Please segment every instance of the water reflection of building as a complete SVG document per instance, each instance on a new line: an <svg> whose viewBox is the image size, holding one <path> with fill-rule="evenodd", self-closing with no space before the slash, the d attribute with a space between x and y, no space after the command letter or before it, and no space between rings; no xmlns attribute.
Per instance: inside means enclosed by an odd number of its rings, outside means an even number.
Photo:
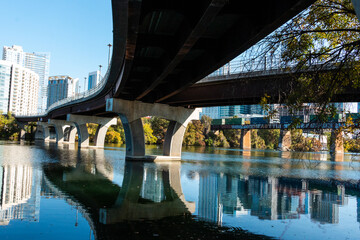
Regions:
<svg viewBox="0 0 360 240"><path fill-rule="evenodd" d="M6 165L0 167L0 225L8 224L11 219L18 219L30 221L36 221L39 219L40 199L40 190L41 186L40 183L41 175L39 171L34 171L31 165Z"/></svg>
<svg viewBox="0 0 360 240"><path fill-rule="evenodd" d="M267 177L234 177L218 174L220 175L200 176L199 208L198 213L200 217L213 222L222 222L218 217L224 214L238 215L250 213L251 216L256 216L260 219L276 220L281 219L299 219L301 214L310 214L311 219L323 223L338 223L339 219L339 206L347 204L348 199L345 194L345 187L339 186L332 192L313 189L312 191L308 189L309 183L303 180Z"/></svg>
<svg viewBox="0 0 360 240"><path fill-rule="evenodd" d="M143 181L144 181L141 189L140 196L145 199L150 200L154 202L160 202L164 200L165 200L164 189L164 187L162 179L162 172L157 170L153 168L146 168L145 166L144 170Z"/></svg>
<svg viewBox="0 0 360 240"><path fill-rule="evenodd" d="M358 197L357 200L357 220L360 224L360 197Z"/></svg>
<svg viewBox="0 0 360 240"><path fill-rule="evenodd" d="M218 215L219 211L221 208L221 206L219 206L218 197L219 192L218 189L218 176L216 175L211 175L201 176L200 174L199 196L199 202L198 213L199 217L205 220L212 222L219 222L220 219Z"/></svg>

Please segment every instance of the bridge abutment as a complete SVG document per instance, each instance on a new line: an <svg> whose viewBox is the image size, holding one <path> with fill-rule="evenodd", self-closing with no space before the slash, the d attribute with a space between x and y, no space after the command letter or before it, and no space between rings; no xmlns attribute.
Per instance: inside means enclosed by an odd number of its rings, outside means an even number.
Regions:
<svg viewBox="0 0 360 240"><path fill-rule="evenodd" d="M289 151L291 146L291 131L282 129L281 131L280 129L279 145L278 147L280 151Z"/></svg>
<svg viewBox="0 0 360 240"><path fill-rule="evenodd" d="M117 113L120 117L124 127L126 147L126 160L153 161L181 160L181 152L183 137L187 126L190 121L195 118L197 112L193 109L188 109L181 107L172 107L167 105L155 103L153 104L145 103L137 101L131 101L120 99L107 99L106 111ZM164 144L163 156L145 156L145 141L143 127L141 120L141 117L145 117L147 116L156 116L161 117L170 121L166 134Z"/></svg>

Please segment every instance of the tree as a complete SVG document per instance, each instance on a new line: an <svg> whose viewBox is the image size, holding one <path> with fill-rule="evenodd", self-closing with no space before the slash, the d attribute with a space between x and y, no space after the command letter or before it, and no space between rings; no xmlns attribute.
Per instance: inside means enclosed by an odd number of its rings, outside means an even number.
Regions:
<svg viewBox="0 0 360 240"><path fill-rule="evenodd" d="M343 92L348 87L358 88L360 85L360 66L359 61L360 39L360 25L356 16L351 0L318 0L306 10L301 13L262 41L260 49L263 51L256 57L280 57L281 67L285 69L292 70L293 85L286 97L286 104L293 109L301 108L303 103L312 102L318 104L319 114L333 114L337 110L329 104L336 94Z"/></svg>
<svg viewBox="0 0 360 240"><path fill-rule="evenodd" d="M0 111L0 139L13 140L14 140L18 139L19 128L14 117L12 115L9 111L7 115L3 115Z"/></svg>
<svg viewBox="0 0 360 240"><path fill-rule="evenodd" d="M168 128L169 122L168 120L157 117L153 117L149 120L152 130L153 130L153 134L157 139L157 144L162 144L164 141L167 128Z"/></svg>
<svg viewBox="0 0 360 240"><path fill-rule="evenodd" d="M157 139L153 134L153 129L152 131L150 123L145 123L143 126L144 130L145 142L147 144L153 144L157 143Z"/></svg>
<svg viewBox="0 0 360 240"><path fill-rule="evenodd" d="M183 145L190 146L194 145L197 146L205 146L204 136L203 131L204 133L204 127L201 122L202 121L196 120L194 120L188 124L186 131L184 135Z"/></svg>

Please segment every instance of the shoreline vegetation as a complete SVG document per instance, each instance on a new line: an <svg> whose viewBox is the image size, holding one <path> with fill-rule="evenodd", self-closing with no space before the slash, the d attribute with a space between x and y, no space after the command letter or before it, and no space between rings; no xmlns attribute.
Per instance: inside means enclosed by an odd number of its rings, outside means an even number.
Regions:
<svg viewBox="0 0 360 240"><path fill-rule="evenodd" d="M211 118L207 116L203 116L200 120L193 120L188 125L183 140L183 146L202 146L232 148L239 148L240 144L241 130L231 129L219 131L211 131ZM149 145L159 145L163 144L169 121L158 117L142 118L145 138L145 143ZM251 132L251 143L253 149L262 149L277 150L279 143L280 129L253 129ZM303 131L298 129L291 130L291 140L292 142L290 150L307 152L310 151L317 152L322 150L322 146L320 142L317 138L303 136ZM20 128L17 124L16 119L9 113L6 115L0 115L0 139L5 140L18 140ZM119 118L117 125L111 126L108 130L105 140L106 143L125 144L125 136L123 127ZM346 152L360 152L360 139L352 139L344 137L344 148ZM90 143L94 141L97 124L87 124L90 139ZM330 132L325 132L324 135L327 135L329 150L330 144ZM30 132L30 127L26 126L25 132Z"/></svg>

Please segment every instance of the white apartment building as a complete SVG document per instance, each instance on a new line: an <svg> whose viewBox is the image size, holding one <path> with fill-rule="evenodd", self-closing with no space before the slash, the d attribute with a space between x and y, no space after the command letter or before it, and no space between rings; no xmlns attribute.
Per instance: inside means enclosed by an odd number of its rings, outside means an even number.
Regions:
<svg viewBox="0 0 360 240"><path fill-rule="evenodd" d="M18 115L37 114L38 97L38 93L39 77L35 72L28 69L20 65L5 61L0 60L0 111L3 113L11 112L14 114Z"/></svg>
<svg viewBox="0 0 360 240"><path fill-rule="evenodd" d="M3 60L15 63L21 66L29 69L33 71L39 75L38 92L39 90L38 97L38 112L42 112L46 110L47 96L47 83L49 74L50 58L50 53L30 53L24 52L22 46L13 45L12 47L4 46L3 49Z"/></svg>
<svg viewBox="0 0 360 240"><path fill-rule="evenodd" d="M39 76L35 72L14 63L11 70L11 79L9 99L9 103L8 110L16 115L20 115L35 114L37 113L38 105L38 96Z"/></svg>
<svg viewBox="0 0 360 240"><path fill-rule="evenodd" d="M10 87L11 77L11 73L12 63L0 60L0 109L1 113L6 114L8 111Z"/></svg>

